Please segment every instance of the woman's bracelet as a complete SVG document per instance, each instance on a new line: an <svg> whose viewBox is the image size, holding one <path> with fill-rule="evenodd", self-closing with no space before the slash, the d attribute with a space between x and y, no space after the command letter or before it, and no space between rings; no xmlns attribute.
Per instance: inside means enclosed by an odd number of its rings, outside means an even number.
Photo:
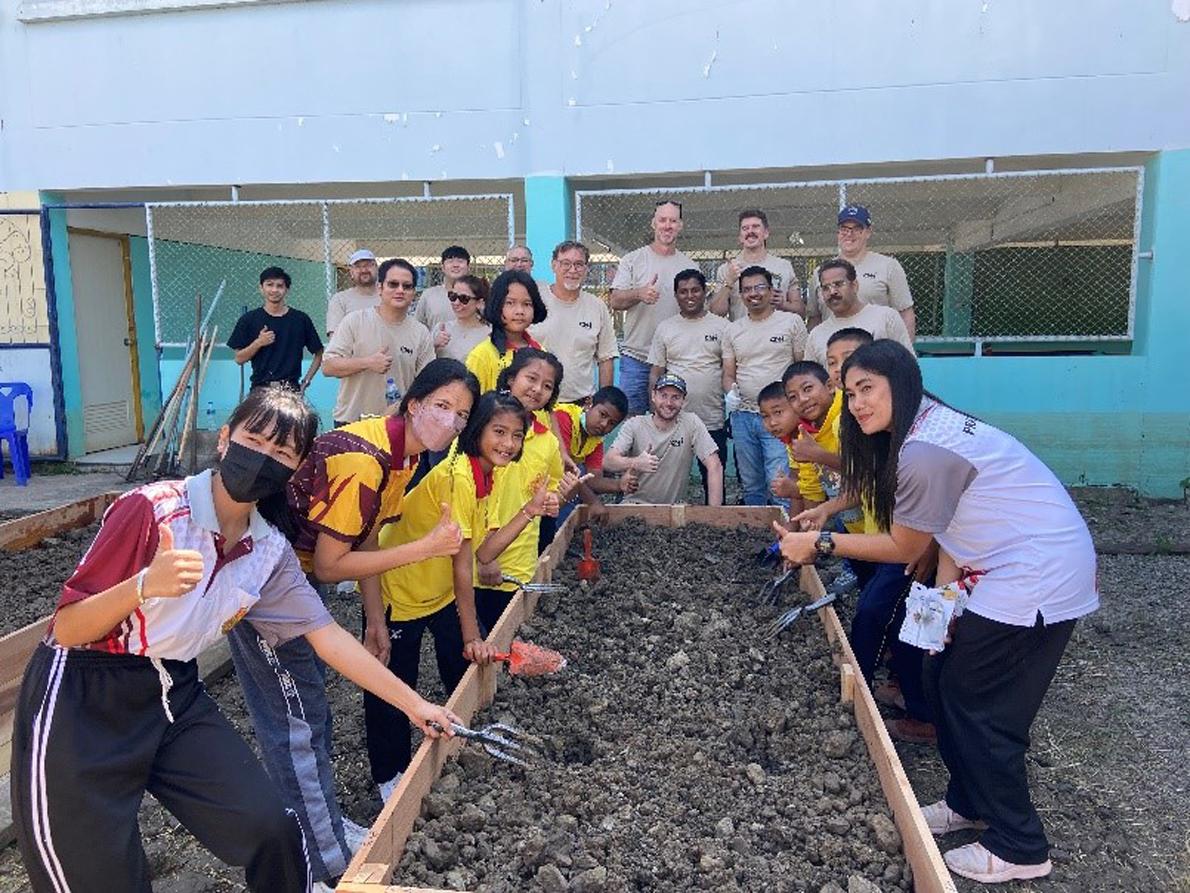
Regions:
<svg viewBox="0 0 1190 893"><path fill-rule="evenodd" d="M144 582L148 572L147 567L139 571L135 577L136 585L136 594L138 601L138 607L144 606L148 599L144 593Z"/></svg>

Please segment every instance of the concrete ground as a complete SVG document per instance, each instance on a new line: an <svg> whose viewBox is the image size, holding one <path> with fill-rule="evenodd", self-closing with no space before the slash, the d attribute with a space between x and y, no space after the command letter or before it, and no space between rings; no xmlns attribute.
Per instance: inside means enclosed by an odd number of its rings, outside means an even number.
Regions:
<svg viewBox="0 0 1190 893"><path fill-rule="evenodd" d="M26 486L18 487L9 467L5 469L5 477L0 482L0 513L9 514L33 512L52 508L112 490L124 490L133 486L125 482L123 474L111 471L59 474L37 474L36 470Z"/></svg>

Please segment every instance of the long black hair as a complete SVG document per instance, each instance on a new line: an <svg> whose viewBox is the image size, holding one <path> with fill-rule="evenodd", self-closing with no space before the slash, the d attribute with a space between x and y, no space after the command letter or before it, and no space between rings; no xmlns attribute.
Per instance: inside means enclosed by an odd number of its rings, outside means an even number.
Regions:
<svg viewBox="0 0 1190 893"><path fill-rule="evenodd" d="M919 365L913 354L897 341L880 339L856 349L844 363L840 375L842 383L851 370L860 369L887 379L891 393L892 411L891 430L865 434L860 428L845 399L840 419L841 462L844 487L849 495L859 497L871 510L881 531L891 530L897 483L897 473L899 452L918 412L925 391Z"/></svg>
<svg viewBox="0 0 1190 893"><path fill-rule="evenodd" d="M543 361L547 363L553 368L555 375L555 381L551 395L543 409L548 410L552 409L557 399L563 376L563 365L553 353L535 348L523 348L514 352L513 358L509 366L499 372L497 383L497 391L509 391L511 382L521 370L534 361Z"/></svg>
<svg viewBox="0 0 1190 893"><path fill-rule="evenodd" d="M404 415L407 411L410 400L424 400L440 388L457 381L463 383L471 393L473 406L478 402L480 395L479 381L474 374L468 370L462 362L449 358L438 358L430 362L417 374L404 395L397 410L397 414Z"/></svg>
<svg viewBox="0 0 1190 893"><path fill-rule="evenodd" d="M547 310L536 283L529 274L519 270L509 270L500 274L492 284L483 312L484 319L492 325L490 339L500 355L504 354L508 347L508 341L502 318L502 314L510 285L516 283L525 287L531 298L533 309L533 325L546 320Z"/></svg>
<svg viewBox="0 0 1190 893"><path fill-rule="evenodd" d="M457 451L472 457L480 456L480 441L483 430L496 415L506 412L514 414L522 421L523 433L527 432L533 415L514 397L508 391L488 391L482 395L475 405L464 429L459 435L457 442ZM514 458L514 462L521 458L523 449Z"/></svg>
<svg viewBox="0 0 1190 893"><path fill-rule="evenodd" d="M298 391L282 383L274 383L264 387L253 388L245 398L232 412L226 423L230 433L242 428L265 437L277 443L293 442L300 463L306 458L318 433L319 419L317 413ZM286 538L292 541L297 532L296 522L289 509L286 493L285 489L256 503L256 508L264 519L279 529Z"/></svg>

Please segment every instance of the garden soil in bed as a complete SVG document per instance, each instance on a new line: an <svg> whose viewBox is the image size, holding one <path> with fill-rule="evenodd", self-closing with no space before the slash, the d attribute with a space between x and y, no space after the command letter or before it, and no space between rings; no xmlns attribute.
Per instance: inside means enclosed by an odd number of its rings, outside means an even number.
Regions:
<svg viewBox="0 0 1190 893"><path fill-rule="evenodd" d="M830 883L870 890L910 889L909 874L880 784L848 707L839 705L839 678L820 622L811 615L773 642L763 640L764 626L777 612L758 607L757 590L772 571L754 567L747 557L765 542L764 532L704 527L658 528L633 521L596 532L596 555L602 562L604 578L590 590L575 583L569 559L554 577L570 585L566 595L544 597L521 635L568 655L570 666L557 676L502 681L494 705L475 722L502 721L540 737L546 759L530 772L493 760L473 744L465 747L428 796L394 882L412 885L495 891L532 890L819 890Z"/></svg>
<svg viewBox="0 0 1190 893"><path fill-rule="evenodd" d="M0 551L0 636L19 629L52 613L58 602L63 584L71 575L100 528L97 520L89 526L68 531L44 539L37 545L17 551Z"/></svg>

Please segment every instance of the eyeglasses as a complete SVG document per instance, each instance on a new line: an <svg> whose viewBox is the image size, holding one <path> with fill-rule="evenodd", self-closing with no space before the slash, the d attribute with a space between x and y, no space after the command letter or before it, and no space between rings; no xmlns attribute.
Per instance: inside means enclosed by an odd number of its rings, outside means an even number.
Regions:
<svg viewBox="0 0 1190 893"><path fill-rule="evenodd" d="M588 261L557 260L556 262L561 269L566 270L578 270L585 269L588 265Z"/></svg>
<svg viewBox="0 0 1190 893"><path fill-rule="evenodd" d="M449 301L453 303L457 302L465 305L476 298L473 296L459 293L452 291L448 291L447 296Z"/></svg>
<svg viewBox="0 0 1190 893"><path fill-rule="evenodd" d="M763 294L769 290L770 286L766 284L758 284L741 288L740 291L741 295L755 294L758 295Z"/></svg>
<svg viewBox="0 0 1190 893"><path fill-rule="evenodd" d="M391 281L386 281L383 285L384 288L391 290L414 291L416 290L416 286L412 283L397 282Z"/></svg>

